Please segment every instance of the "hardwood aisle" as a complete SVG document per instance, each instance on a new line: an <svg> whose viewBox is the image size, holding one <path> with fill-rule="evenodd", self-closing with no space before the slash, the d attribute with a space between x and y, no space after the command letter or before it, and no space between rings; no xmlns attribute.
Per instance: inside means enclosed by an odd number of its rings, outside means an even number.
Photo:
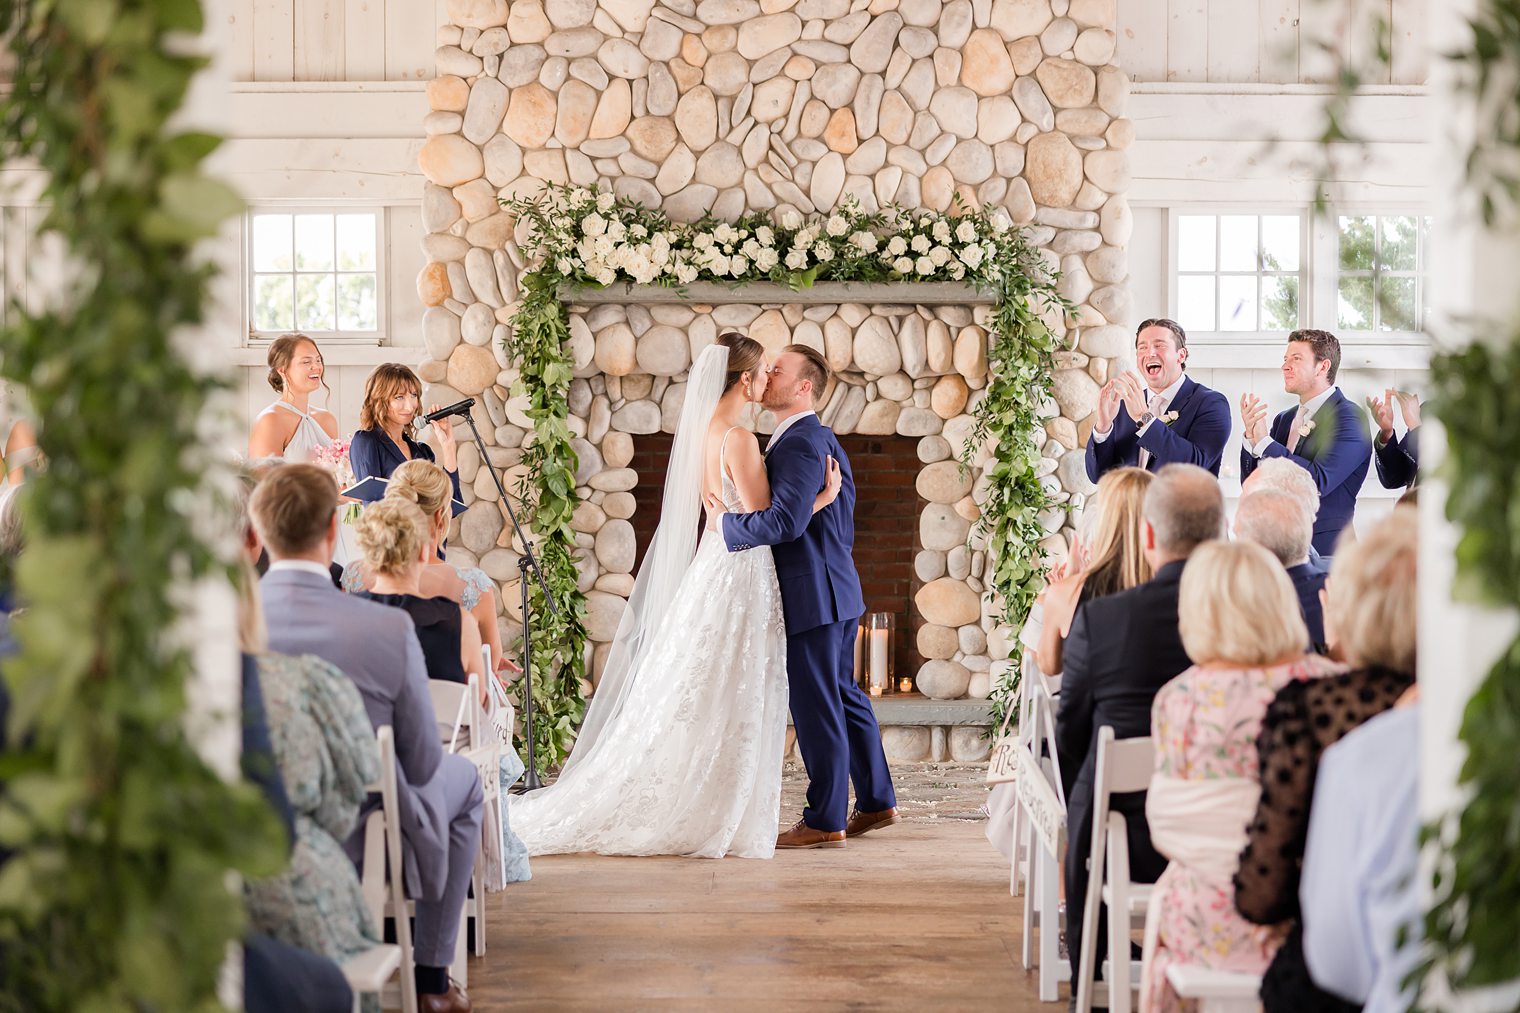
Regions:
<svg viewBox="0 0 1520 1013"><path fill-rule="evenodd" d="M1007 866L984 838L982 823L960 818L908 822L850 842L846 849L779 853L773 861L653 859L559 856L534 859L534 879L491 896L487 957L470 961L470 993L477 1010L771 1010L803 1005L811 1010L1041 1010L1034 976L1019 968L1019 901L1007 893Z"/></svg>

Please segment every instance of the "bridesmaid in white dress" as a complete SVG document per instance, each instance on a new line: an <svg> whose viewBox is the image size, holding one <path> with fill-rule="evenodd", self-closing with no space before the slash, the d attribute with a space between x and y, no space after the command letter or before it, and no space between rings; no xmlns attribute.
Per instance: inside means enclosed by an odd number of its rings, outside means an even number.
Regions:
<svg viewBox="0 0 1520 1013"><path fill-rule="evenodd" d="M275 456L296 463L309 463L315 449L329 445L338 437L338 424L334 414L324 409L309 407L310 396L319 388L329 390L324 383L324 361L315 341L301 333L283 334L270 345L267 361L269 366L268 383L281 397L264 409L255 420L249 442L248 455L250 459Z"/></svg>

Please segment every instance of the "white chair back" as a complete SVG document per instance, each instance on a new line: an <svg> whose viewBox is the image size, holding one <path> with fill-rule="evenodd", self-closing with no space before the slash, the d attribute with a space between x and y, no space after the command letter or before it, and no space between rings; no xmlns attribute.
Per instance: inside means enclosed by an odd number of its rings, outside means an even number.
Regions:
<svg viewBox="0 0 1520 1013"><path fill-rule="evenodd" d="M1058 906L1060 858L1065 849L1066 802L1061 782L1054 729L1056 708L1051 680L1041 674L1036 666L1026 662L1021 708L1016 786L1018 831L1014 843L1015 856L1025 853L1027 887L1024 907L1022 960L1025 967L1039 966L1039 993L1042 1001L1055 1001L1060 981L1071 979L1071 961L1059 958L1060 915ZM1034 951L1036 926L1038 926L1038 954Z"/></svg>
<svg viewBox="0 0 1520 1013"><path fill-rule="evenodd" d="M1131 999L1130 934L1132 919L1143 919L1151 887L1130 882L1127 825L1123 814L1111 811L1111 795L1147 790L1154 770L1154 748L1149 736L1118 740L1111 725L1100 728L1094 774L1094 795L1088 888L1084 905L1077 987L1077 1013L1090 1013L1095 997L1097 927L1100 901L1109 904L1109 969L1106 979L1110 1013L1129 1013Z"/></svg>
<svg viewBox="0 0 1520 1013"><path fill-rule="evenodd" d="M403 1013L417 1013L418 1005L414 981L414 954L404 886L404 872L399 814L399 797L393 729L383 725L376 733L380 762L379 780L368 787L381 795L381 808L370 813L366 819L361 889L376 924L383 927L388 902L394 917L396 938L400 951L400 996Z"/></svg>

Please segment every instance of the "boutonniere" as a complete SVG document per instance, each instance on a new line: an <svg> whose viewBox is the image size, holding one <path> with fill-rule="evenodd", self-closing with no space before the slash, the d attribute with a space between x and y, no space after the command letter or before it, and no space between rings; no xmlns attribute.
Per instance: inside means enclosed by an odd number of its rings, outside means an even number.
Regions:
<svg viewBox="0 0 1520 1013"><path fill-rule="evenodd" d="M1162 421L1167 425L1170 426L1179 419L1180 415L1177 411L1171 411L1164 413L1161 417Z"/></svg>
<svg viewBox="0 0 1520 1013"><path fill-rule="evenodd" d="M1300 427L1298 431L1298 435L1300 439L1307 439L1317 426L1316 420L1310 419L1304 422Z"/></svg>

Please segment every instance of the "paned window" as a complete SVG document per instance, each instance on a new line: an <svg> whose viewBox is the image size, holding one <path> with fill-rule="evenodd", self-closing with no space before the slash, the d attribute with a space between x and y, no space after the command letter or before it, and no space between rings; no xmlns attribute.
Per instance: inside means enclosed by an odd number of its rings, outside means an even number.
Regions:
<svg viewBox="0 0 1520 1013"><path fill-rule="evenodd" d="M380 261L381 216L375 211L338 212L257 210L249 215L249 298L251 334L270 336L292 330L333 335L374 336L379 332L382 267Z"/></svg>
<svg viewBox="0 0 1520 1013"><path fill-rule="evenodd" d="M1303 217L1297 214L1181 214L1175 215L1175 303L1179 323L1191 333L1289 331L1300 326L1305 263Z"/></svg>
<svg viewBox="0 0 1520 1013"><path fill-rule="evenodd" d="M1362 214L1337 217L1337 256L1336 327L1347 331L1417 331L1427 323L1427 252L1430 218L1411 214L1390 215Z"/></svg>

